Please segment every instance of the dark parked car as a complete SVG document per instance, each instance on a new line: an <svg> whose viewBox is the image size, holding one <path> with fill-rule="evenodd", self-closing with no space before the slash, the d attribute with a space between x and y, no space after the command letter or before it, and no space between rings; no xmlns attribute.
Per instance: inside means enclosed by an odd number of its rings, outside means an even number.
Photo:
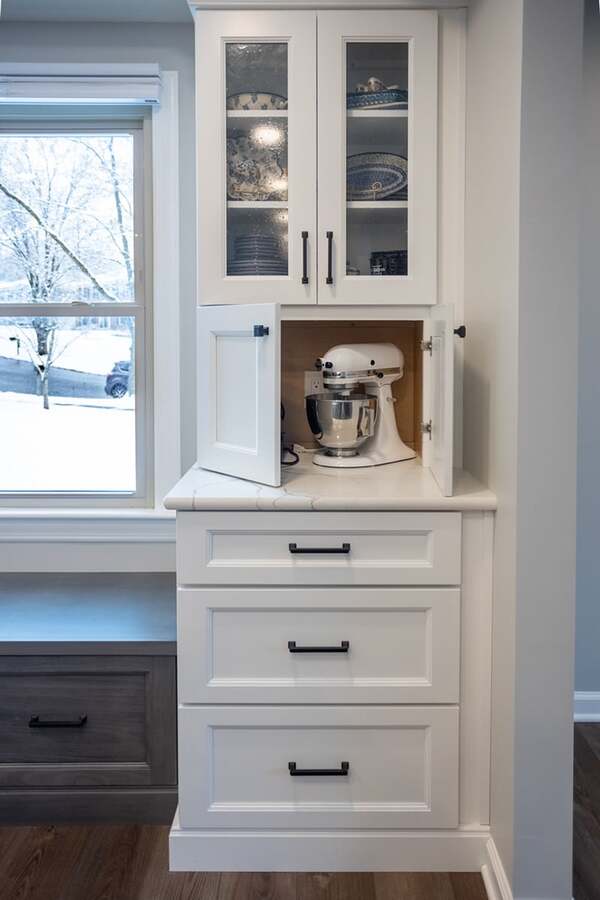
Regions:
<svg viewBox="0 0 600 900"><path fill-rule="evenodd" d="M129 382L129 378L130 362L126 360L116 362L113 367L112 371L107 375L106 379L105 390L106 394L115 398L122 398L128 392Z"/></svg>

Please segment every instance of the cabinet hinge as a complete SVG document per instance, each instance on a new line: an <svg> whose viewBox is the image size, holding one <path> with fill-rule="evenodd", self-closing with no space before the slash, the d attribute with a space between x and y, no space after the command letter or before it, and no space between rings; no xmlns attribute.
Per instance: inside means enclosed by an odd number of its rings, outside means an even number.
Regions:
<svg viewBox="0 0 600 900"><path fill-rule="evenodd" d="M420 349L424 352L429 352L430 355L432 355L433 347L433 343L432 339L428 339L430 340L420 342Z"/></svg>
<svg viewBox="0 0 600 900"><path fill-rule="evenodd" d="M431 441L432 437L432 421L431 419L426 422L421 422L421 430L423 434L428 434Z"/></svg>

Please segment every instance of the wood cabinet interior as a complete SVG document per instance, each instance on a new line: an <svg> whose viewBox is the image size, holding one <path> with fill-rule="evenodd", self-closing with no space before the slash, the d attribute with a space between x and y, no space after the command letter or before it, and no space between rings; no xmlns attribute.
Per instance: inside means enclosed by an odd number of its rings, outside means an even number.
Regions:
<svg viewBox="0 0 600 900"><path fill-rule="evenodd" d="M370 321L352 322L348 321L310 322L284 321L282 325L282 345L281 349L282 371L281 393L285 414L283 426L287 444L297 443L310 449L317 446L307 422L304 401L304 371L314 370L315 359L337 344L368 342L391 342L400 348L404 355L405 366L404 377L394 383L392 389L396 401L394 409L401 438L420 455L422 443L421 423L423 374L421 342L424 324L420 321Z"/></svg>

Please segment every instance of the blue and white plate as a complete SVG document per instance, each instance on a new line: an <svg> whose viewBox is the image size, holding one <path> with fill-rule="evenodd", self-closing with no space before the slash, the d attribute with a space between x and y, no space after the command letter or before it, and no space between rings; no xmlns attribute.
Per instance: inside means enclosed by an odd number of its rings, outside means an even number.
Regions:
<svg viewBox="0 0 600 900"><path fill-rule="evenodd" d="M396 154L368 152L351 156L347 158L347 199L361 201L383 200L403 189L408 184L408 164L406 159Z"/></svg>
<svg viewBox="0 0 600 900"><path fill-rule="evenodd" d="M347 109L366 109L370 108L405 109L408 107L408 91L401 89L385 89L387 90L375 91L355 92L347 94Z"/></svg>

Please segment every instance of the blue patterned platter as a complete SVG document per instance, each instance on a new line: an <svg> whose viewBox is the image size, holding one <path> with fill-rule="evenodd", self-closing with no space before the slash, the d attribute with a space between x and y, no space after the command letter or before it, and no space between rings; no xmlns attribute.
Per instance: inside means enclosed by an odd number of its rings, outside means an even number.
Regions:
<svg viewBox="0 0 600 900"><path fill-rule="evenodd" d="M408 181L408 164L406 159L396 154L371 152L353 155L347 158L347 200L364 201L383 200L395 194L406 186Z"/></svg>
<svg viewBox="0 0 600 900"><path fill-rule="evenodd" d="M347 94L347 109L353 109L383 108L394 109L406 109L408 105L408 91L400 89L387 89L374 92L367 91L363 92L355 92Z"/></svg>

